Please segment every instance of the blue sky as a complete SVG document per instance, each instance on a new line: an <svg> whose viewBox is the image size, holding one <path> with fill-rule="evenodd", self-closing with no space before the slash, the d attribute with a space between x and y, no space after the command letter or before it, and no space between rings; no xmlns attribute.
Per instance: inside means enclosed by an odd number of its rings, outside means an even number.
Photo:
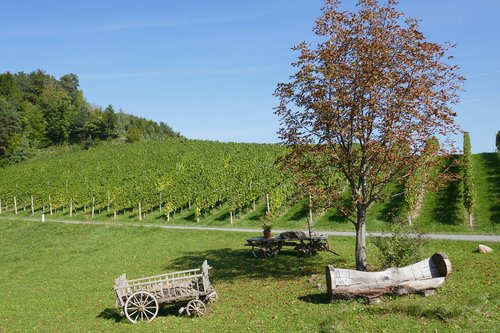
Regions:
<svg viewBox="0 0 500 333"><path fill-rule="evenodd" d="M110 1L102 0L32 1L19 0L0 2L0 72L14 72L41 69L56 77L69 73L76 73L89 102L103 106L111 104L118 110L166 123L189 138L251 142L277 142L278 119L272 112L278 101L272 95L278 82L286 81L293 70L290 64L298 56L289 49L303 40L314 42L313 21L321 15L322 0L254 0ZM500 128L500 0L401 0L398 8L409 16L421 20L421 31L433 42L449 42L458 44L451 52L467 80L460 104L455 107L461 128L470 132L473 152L494 151L495 134ZM354 0L344 0L343 8L353 8ZM459 137L456 144L462 145Z"/></svg>

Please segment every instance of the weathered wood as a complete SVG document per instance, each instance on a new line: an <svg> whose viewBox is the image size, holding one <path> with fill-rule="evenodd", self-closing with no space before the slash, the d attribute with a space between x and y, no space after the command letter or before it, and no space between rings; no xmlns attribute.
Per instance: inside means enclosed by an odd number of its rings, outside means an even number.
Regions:
<svg viewBox="0 0 500 333"><path fill-rule="evenodd" d="M375 298L385 294L398 295L421 292L427 290L435 289L444 284L446 278L451 273L452 265L446 254L440 252L434 254L432 257L414 264L400 268L391 268L387 270L379 272L367 272L345 269L336 269L330 265L326 267L326 275L327 291L332 299L350 299L358 297Z"/></svg>
<svg viewBox="0 0 500 333"><path fill-rule="evenodd" d="M206 312L200 313L194 308L203 308L206 310L205 304L213 302L217 299L217 294L210 283L209 276L209 265L205 259L200 270L200 268L164 274L136 279L127 279L125 273L115 280L114 288L116 299L116 306L123 308L123 312L133 324L140 320L152 321L156 316L158 308L158 304L169 303L187 302L192 300L196 300L203 303L203 306L198 303L190 303L198 306L189 308L192 311L187 311L189 315L203 316ZM147 306L151 306L151 309L147 310ZM142 309L140 305L145 305ZM182 310L188 310L183 307Z"/></svg>
<svg viewBox="0 0 500 333"><path fill-rule="evenodd" d="M313 234L312 237L306 237L304 232L300 231L290 231L279 234L281 235L268 238L261 236L249 238L245 246L252 246L252 254L256 257L267 259L278 254L282 247L287 246L293 246L299 256L308 256L318 251L328 251L337 254L329 249L330 248L327 236L322 234Z"/></svg>

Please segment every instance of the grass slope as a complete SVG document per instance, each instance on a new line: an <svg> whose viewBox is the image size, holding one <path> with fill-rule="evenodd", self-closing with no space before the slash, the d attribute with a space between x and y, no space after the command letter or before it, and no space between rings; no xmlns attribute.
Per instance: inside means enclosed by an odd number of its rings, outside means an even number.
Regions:
<svg viewBox="0 0 500 333"><path fill-rule="evenodd" d="M496 153L473 154L473 171L476 187L476 197L477 207L475 217L475 228L471 230L466 225L462 194L463 186L460 181L449 183L436 192L428 191L425 196L420 216L414 223L424 232L465 233L500 233L500 155ZM188 211L186 206L182 211L173 212L169 221L158 211L158 207L153 207L153 211L149 211L144 221L148 223L164 223L189 225L229 226L229 204L226 202L202 214L200 223L197 224L193 209ZM373 204L369 213L367 227L369 231L378 231L386 229L386 222L395 216L404 215L403 202L403 195L396 195L404 189L401 185L391 184L386 190L387 197L391 199L381 204ZM307 199L287 203L275 216L274 229L306 229L309 213ZM334 209L321 212L315 212L314 217L315 228L322 230L354 230L352 224ZM266 206L262 195L254 211L251 203L245 208L237 212L235 223L231 226L260 228L261 218L265 214ZM70 218L66 208L66 212L59 211L49 218L59 218L79 220L90 220L90 211L87 206L86 214L81 206L74 216ZM119 214L116 221L137 221L137 211L130 209L123 214ZM112 218L101 206L94 220L108 220ZM117 187L134 188L125 182L116 182ZM20 216L30 216L30 210L28 201L28 210L19 212ZM6 215L13 216L13 204L10 202L10 212ZM214 142L207 143L199 142L198 145L208 144L212 146L219 144ZM269 153L277 148L268 146ZM220 149L224 151L226 146L220 143ZM267 151L265 146L259 147L263 152ZM63 158L66 154L60 154L56 158ZM457 167L455 171L460 174L461 170ZM6 214L4 197L4 210L2 214ZM149 144L140 144L137 149L143 146ZM37 211L36 216L40 216L41 212ZM68 157L75 152L68 152ZM175 155L172 151L168 156ZM156 147L157 142L150 147ZM102 187L101 192L106 192ZM131 174L129 178L135 178Z"/></svg>
<svg viewBox="0 0 500 333"><path fill-rule="evenodd" d="M2 303L0 314L0 332L473 332L497 332L500 328L500 296L497 283L500 272L499 260L500 244L490 244L495 252L485 255L473 252L477 244L469 242L430 241L426 256L441 250L448 254L453 265L453 273L442 288L433 296L426 298L416 295L385 300L381 305L367 306L358 301L329 302L324 289L324 266L331 263L336 267L353 267L354 238L329 239L340 258L325 252L310 258L301 259L286 251L271 260L254 259L243 244L249 235L223 232L166 230L149 228L70 225L0 221L0 296ZM214 267L210 279L220 295L220 301L210 307L211 313L207 317L195 319L176 315L178 307L168 306L162 308L158 317L151 323L132 325L115 310L112 286L115 278L125 272L132 278L198 267L205 258ZM374 248L368 244L370 270L377 269ZM313 274L317 275L318 281L308 282Z"/></svg>

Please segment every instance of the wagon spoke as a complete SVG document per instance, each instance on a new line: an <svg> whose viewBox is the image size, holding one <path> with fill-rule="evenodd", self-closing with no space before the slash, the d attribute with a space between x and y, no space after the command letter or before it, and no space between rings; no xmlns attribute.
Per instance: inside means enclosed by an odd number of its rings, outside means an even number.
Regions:
<svg viewBox="0 0 500 333"><path fill-rule="evenodd" d="M206 313L206 305L200 300L195 300L189 301L186 308L188 315L199 317L204 316Z"/></svg>
<svg viewBox="0 0 500 333"><path fill-rule="evenodd" d="M151 300L147 303L144 304L145 307L146 305L146 307L153 303L155 303L155 300L153 299Z"/></svg>
<svg viewBox="0 0 500 333"><path fill-rule="evenodd" d="M148 292L144 291L138 291L128 298L126 302L124 307L124 311L128 319L133 323L135 323L139 320L144 320L149 321L153 320L156 316L158 312L158 303L154 295Z"/></svg>

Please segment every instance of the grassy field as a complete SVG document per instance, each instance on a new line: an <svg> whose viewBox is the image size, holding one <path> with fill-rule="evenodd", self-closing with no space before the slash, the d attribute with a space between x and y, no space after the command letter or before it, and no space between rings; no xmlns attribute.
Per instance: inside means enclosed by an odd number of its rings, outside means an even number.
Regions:
<svg viewBox="0 0 500 333"><path fill-rule="evenodd" d="M0 296L2 303L0 314L0 332L461 332L495 332L500 330L500 292L498 286L500 274L499 258L500 244L489 244L495 252L485 255L474 252L477 242L430 241L425 255L440 251L447 252L453 265L453 272L443 287L434 295L426 298L418 295L384 299L381 305L366 306L360 301L329 302L324 289L324 268L328 263L338 267L353 267L354 238L330 238L333 248L342 255L338 257L328 253L302 259L287 251L270 260L254 259L244 244L247 234L207 231L190 231L143 228L40 223L0 220ZM120 316L115 308L112 287L115 278L125 272L129 278L198 267L206 258L213 268L211 279L220 296L220 301L210 307L211 313L207 317L195 319L177 315L177 306L168 306L161 309L159 317L150 323L133 325ZM369 244L369 270L378 270L375 248ZM314 282L314 274L319 280Z"/></svg>

